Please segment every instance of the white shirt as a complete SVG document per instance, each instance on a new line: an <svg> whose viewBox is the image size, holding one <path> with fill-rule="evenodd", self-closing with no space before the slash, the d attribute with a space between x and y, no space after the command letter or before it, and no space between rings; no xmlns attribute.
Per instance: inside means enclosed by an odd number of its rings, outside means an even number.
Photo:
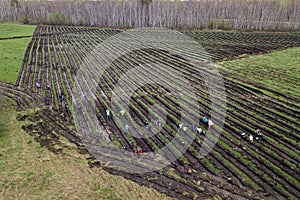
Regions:
<svg viewBox="0 0 300 200"><path fill-rule="evenodd" d="M208 122L209 127L210 126L214 124L212 120L209 119Z"/></svg>
<svg viewBox="0 0 300 200"><path fill-rule="evenodd" d="M108 110L106 110L106 114L109 115L110 115L110 111Z"/></svg>
<svg viewBox="0 0 300 200"><path fill-rule="evenodd" d="M249 137L250 142L251 141L253 141L253 136L251 134Z"/></svg>
<svg viewBox="0 0 300 200"><path fill-rule="evenodd" d="M198 133L202 133L202 129L200 127L196 129Z"/></svg>

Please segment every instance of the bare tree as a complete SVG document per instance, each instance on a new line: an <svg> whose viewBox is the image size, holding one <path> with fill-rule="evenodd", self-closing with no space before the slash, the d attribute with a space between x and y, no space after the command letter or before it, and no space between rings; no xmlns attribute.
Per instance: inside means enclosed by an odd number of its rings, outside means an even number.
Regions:
<svg viewBox="0 0 300 200"><path fill-rule="evenodd" d="M206 0L196 0L183 1L177 0L173 1L169 0L106 0L98 1L68 0L54 1L22 0L0 0L0 21L25 21L32 24L37 24L56 23L68 25L84 25L106 27L134 28L150 26L179 29L238 29L261 30L267 30L271 29L278 30L300 30L300 0L291 0L290 3L282 4L274 0L252 0L248 1L242 0L220 0L216 1Z"/></svg>

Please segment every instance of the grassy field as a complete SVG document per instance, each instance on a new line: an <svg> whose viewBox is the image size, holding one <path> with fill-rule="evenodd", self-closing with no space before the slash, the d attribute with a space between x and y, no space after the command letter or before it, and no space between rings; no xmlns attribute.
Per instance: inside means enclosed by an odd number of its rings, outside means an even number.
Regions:
<svg viewBox="0 0 300 200"><path fill-rule="evenodd" d="M113 200L122 199L169 199L164 195L159 193L154 190L139 185L122 177L112 175L105 171L99 168L89 168L85 157L77 152L75 146L64 141L67 146L60 155L56 155L40 146L33 138L21 129L22 123L16 120L17 113L15 109L14 103L6 99L2 99L0 110L0 120L1 124L0 137L0 199L10 200L11 199L109 199Z"/></svg>
<svg viewBox="0 0 300 200"><path fill-rule="evenodd" d="M4 40L0 40L0 81L15 83L17 79L24 56L25 51L27 46L31 39L31 36L26 38L21 38ZM28 26L17 24L9 24L3 23L5 24L0 24L0 38L14 37L19 36L29 36L33 34L35 26Z"/></svg>
<svg viewBox="0 0 300 200"><path fill-rule="evenodd" d="M282 93L296 98L300 98L300 48L293 48L285 50L273 52L273 53L250 57L232 61L220 63L224 71L235 76L240 79L250 82L256 83L272 90L277 91Z"/></svg>

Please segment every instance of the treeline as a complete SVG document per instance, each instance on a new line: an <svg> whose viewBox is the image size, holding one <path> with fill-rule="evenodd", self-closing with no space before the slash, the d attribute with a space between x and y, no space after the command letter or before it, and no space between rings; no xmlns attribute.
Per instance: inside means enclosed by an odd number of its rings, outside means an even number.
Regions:
<svg viewBox="0 0 300 200"><path fill-rule="evenodd" d="M19 21L28 24L44 24L92 26L126 28L155 27L161 27L175 29L232 29L255 30L274 30L281 31L300 30L300 0L281 1L275 0L207 0L187 1L173 0L175 1L161 0L112 0L90 1L74 0L66 1L47 1L43 0L39 1L31 0L0 0L0 21Z"/></svg>

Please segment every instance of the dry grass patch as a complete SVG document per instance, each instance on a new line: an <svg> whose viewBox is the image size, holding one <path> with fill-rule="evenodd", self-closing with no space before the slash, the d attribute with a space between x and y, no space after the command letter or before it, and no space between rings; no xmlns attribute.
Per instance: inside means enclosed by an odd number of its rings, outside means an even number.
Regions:
<svg viewBox="0 0 300 200"><path fill-rule="evenodd" d="M154 190L139 185L122 177L112 175L99 168L89 168L85 155L79 154L71 143L68 147L64 149L62 154L57 155L43 148L29 135L21 129L22 123L16 120L16 112L12 102L6 100L1 103L0 113L0 119L4 125L1 127L0 138L0 199L81 199L170 199Z"/></svg>

